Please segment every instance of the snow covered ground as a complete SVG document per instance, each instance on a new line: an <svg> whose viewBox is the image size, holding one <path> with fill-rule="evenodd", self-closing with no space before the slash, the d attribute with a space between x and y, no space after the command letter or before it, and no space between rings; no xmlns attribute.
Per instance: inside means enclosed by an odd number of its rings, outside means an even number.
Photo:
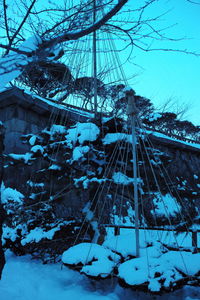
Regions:
<svg viewBox="0 0 200 300"><path fill-rule="evenodd" d="M60 264L52 265L43 265L38 261L32 260L27 256L17 257L10 252L7 252L7 262L3 272L2 282L0 280L0 299L3 300L77 300L104 300L149 300L153 299L158 300L195 300L200 299L200 288L196 287L185 287L184 289L178 290L172 293L152 297L152 295L134 291L120 287L117 283L111 280L97 281L93 281L80 274L65 267L61 268Z"/></svg>
<svg viewBox="0 0 200 300"><path fill-rule="evenodd" d="M42 265L41 262L31 260L28 256L18 257L7 251L7 262L3 272L2 281L0 281L0 299L3 300L69 300L71 299L76 300L80 299L89 300L104 300L118 300L119 298L113 293L104 294L94 290L91 285L90 280L82 275L65 267L61 270L61 264L51 265Z"/></svg>

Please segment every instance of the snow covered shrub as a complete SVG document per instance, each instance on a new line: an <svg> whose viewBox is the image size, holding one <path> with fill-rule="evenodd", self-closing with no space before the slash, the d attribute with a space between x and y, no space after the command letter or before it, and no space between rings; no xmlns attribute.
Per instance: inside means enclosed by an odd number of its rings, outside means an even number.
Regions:
<svg viewBox="0 0 200 300"><path fill-rule="evenodd" d="M62 262L67 265L72 266L80 266L80 272L92 277L97 277L104 278L109 277L120 260L120 256L110 250L107 249L100 245L92 243L81 243L70 248L63 253L62 258Z"/></svg>
<svg viewBox="0 0 200 300"><path fill-rule="evenodd" d="M106 233L102 224L127 225L134 225L135 218L134 209L132 169L132 151L131 147L132 137L127 131L127 126L123 120L111 118L103 118L101 127L92 122L77 123L66 125L52 124L37 134L28 134L22 138L28 149L25 154L9 153L6 158L5 172L9 174L15 171L15 175L19 176L24 197L12 188L7 197L8 189L5 193L6 201L11 220L7 229L7 238L21 251L43 258L44 261L57 259L65 250L76 242L86 242L103 243ZM155 148L145 147L145 141L144 134L140 133L138 141L140 145L138 155L140 174L138 179L139 197L142 201L139 207L140 222L141 226L169 225L168 216L173 224L179 224L178 211L184 212L181 203L176 200L175 193L170 194L166 192L165 184L166 178L159 173L161 164L169 165L170 161L168 153ZM157 187L149 164L149 160L154 167L156 176L159 177L160 188L163 193L163 198L156 197ZM16 240L9 232L10 228L16 232ZM14 177L9 179L15 187ZM145 155L148 149L150 156Z"/></svg>

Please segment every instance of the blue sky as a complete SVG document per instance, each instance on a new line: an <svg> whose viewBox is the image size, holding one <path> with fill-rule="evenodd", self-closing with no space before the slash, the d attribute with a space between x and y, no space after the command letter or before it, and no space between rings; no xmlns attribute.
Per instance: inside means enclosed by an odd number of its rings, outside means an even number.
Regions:
<svg viewBox="0 0 200 300"><path fill-rule="evenodd" d="M131 65L126 66L128 72L137 74L137 77L130 82L137 93L152 100L155 106L159 106L170 98L173 98L174 102L178 102L178 106L184 105L188 105L189 109L185 117L197 125L200 125L200 57L172 52L165 52L159 51L146 53L136 49L134 53L134 57L133 62L141 66L141 69ZM185 39L180 42L163 42L163 46L171 48L193 50L200 53L200 6L189 3L185 0L167 1L160 0L158 5L148 12L151 13L158 14L169 8L173 8L173 10L164 17L161 24L166 25L177 23L177 25L167 31L169 36L176 37L187 37L191 39ZM162 48L162 43L158 46Z"/></svg>
<svg viewBox="0 0 200 300"><path fill-rule="evenodd" d="M165 52L159 51L155 52L144 52L135 48L132 59L134 64L126 64L124 67L127 78L133 75L138 75L128 82L138 94L146 97L152 100L155 106L159 107L170 98L180 106L188 105L189 109L185 117L198 125L200 124L200 119L199 115L200 109L200 57L173 52ZM169 9L173 9L168 14L164 16L157 26L160 27L165 27L171 24L177 23L178 24L165 32L172 37L186 37L182 42L171 42L167 41L158 43L160 44L153 43L153 47L181 49L186 49L200 53L200 36L199 32L200 24L200 5L191 4L186 0L157 0L151 9L145 10L147 16L156 16L164 12ZM129 0L128 5L132 8L136 7L144 1L138 0ZM123 54L120 53L121 57L123 61Z"/></svg>

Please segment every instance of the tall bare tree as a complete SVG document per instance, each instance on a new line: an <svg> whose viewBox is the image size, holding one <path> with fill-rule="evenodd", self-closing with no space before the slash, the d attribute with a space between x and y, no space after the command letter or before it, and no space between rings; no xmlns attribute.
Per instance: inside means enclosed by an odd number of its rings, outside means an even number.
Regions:
<svg viewBox="0 0 200 300"><path fill-rule="evenodd" d="M70 43L75 40L82 38L95 31L100 30L111 33L123 41L121 50L128 47L132 50L136 47L142 50L147 51L161 50L168 51L176 51L198 55L200 54L186 49L166 48L152 48L152 41L168 40L176 42L181 40L166 36L167 28L160 28L157 21L167 13L165 12L155 16L148 15L148 9L160 2L156 0L144 0L139 2L133 3L129 6L130 1L126 0L95 0L96 17L94 22L93 16L94 0L63 0L58 3L54 2L46 1L31 0L14 0L10 1L6 0L2 0L0 4L2 13L0 21L0 30L1 40L0 47L3 57L0 62L0 74L9 74L17 69L16 73L6 77L6 80L2 80L1 86L10 80L19 75L26 65L34 61L44 60L45 57L58 58L65 52L69 56L70 47ZM34 43L33 39L27 43L23 42L28 38L34 36ZM58 44L65 50L63 51L58 51ZM194 1L197 5L199 1Z"/></svg>

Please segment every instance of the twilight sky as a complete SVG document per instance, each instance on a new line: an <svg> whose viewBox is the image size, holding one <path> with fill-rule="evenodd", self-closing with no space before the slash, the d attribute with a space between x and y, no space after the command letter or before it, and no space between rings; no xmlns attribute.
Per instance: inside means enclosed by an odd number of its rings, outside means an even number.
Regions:
<svg viewBox="0 0 200 300"><path fill-rule="evenodd" d="M200 125L200 57L173 52L169 52L155 51L146 53L136 49L134 53L135 56L133 62L141 66L142 69L138 68L133 65L127 67L129 72L138 74L138 76L131 81L131 86L135 89L137 93L152 100L155 106L159 106L171 97L180 106L185 104L189 106L189 109L185 117L191 121L196 125ZM154 6L154 12L156 15L156 9L158 14L163 11L167 10L169 8L173 8L173 10L163 18L163 26L176 23L178 24L176 26L167 31L168 35L175 37L183 37L185 36L191 39L185 39L180 42L163 42L163 46L171 48L194 50L200 53L200 5L191 4L185 0L167 1L160 0L160 5L156 8ZM162 43L158 45L161 47Z"/></svg>

